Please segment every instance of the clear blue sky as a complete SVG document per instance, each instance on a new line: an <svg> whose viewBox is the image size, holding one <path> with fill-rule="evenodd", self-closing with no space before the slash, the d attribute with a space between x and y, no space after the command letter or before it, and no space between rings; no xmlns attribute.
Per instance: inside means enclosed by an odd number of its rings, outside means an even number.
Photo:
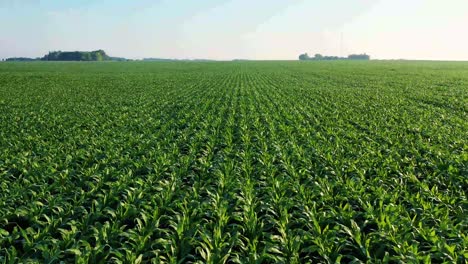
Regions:
<svg viewBox="0 0 468 264"><path fill-rule="evenodd" d="M273 0L107 0L0 0L0 58L19 56L38 57L52 50L88 50L103 49L111 55L131 58L154 57L174 58L247 59L296 59L300 53L335 55L366 52L375 58L386 59L419 59L468 60L468 0Z"/></svg>

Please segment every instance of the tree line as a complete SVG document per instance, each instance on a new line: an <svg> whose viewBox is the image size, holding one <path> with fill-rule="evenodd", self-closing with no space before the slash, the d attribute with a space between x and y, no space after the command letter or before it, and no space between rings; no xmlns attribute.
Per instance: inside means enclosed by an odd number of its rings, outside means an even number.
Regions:
<svg viewBox="0 0 468 264"><path fill-rule="evenodd" d="M22 57L14 57L12 58L8 58L4 60L7 61L31 61L40 60L40 58L35 58L37 59L32 58Z"/></svg>
<svg viewBox="0 0 468 264"><path fill-rule="evenodd" d="M366 54L354 54L348 55L348 57L328 56L324 56L320 54L316 54L312 57L309 56L308 53L304 53L299 56L299 60L370 60L370 56Z"/></svg>
<svg viewBox="0 0 468 264"><path fill-rule="evenodd" d="M98 50L89 52L83 51L76 51L70 52L54 51L50 52L41 59L41 60L48 61L101 61L110 60L110 57L102 50Z"/></svg>
<svg viewBox="0 0 468 264"><path fill-rule="evenodd" d="M95 51L51 51L43 57L34 58L18 57L8 58L4 61L126 61L129 59L117 57L112 57L108 56L104 50L97 50Z"/></svg>

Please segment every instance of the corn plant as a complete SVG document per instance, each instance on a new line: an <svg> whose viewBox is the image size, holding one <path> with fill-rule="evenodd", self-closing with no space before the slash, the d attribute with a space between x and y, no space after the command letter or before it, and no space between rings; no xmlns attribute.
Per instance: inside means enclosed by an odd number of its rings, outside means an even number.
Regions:
<svg viewBox="0 0 468 264"><path fill-rule="evenodd" d="M176 62L56 63L52 62L0 63L0 263L366 263L465 263L468 258L468 204L467 200L468 180L468 64L445 62L337 62Z"/></svg>

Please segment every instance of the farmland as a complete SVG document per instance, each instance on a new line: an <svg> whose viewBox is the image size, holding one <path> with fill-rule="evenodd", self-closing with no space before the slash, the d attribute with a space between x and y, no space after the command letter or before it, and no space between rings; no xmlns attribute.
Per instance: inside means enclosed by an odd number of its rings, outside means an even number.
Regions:
<svg viewBox="0 0 468 264"><path fill-rule="evenodd" d="M192 62L62 63L58 62L0 63L0 263L32 262L43 263L73 262L82 263L120 262L125 263L295 263L402 262L465 263L468 258L468 62L348 62L311 62Z"/></svg>

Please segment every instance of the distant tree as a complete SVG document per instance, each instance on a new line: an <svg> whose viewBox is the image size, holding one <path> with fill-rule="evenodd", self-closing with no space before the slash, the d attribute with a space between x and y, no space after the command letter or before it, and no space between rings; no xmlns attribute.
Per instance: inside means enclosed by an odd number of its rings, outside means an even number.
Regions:
<svg viewBox="0 0 468 264"><path fill-rule="evenodd" d="M315 54L314 57L309 57L307 53L303 54L302 53L299 57L299 60L370 60L370 56L366 54L352 54L347 57L329 56L324 56L320 54Z"/></svg>
<svg viewBox="0 0 468 264"><path fill-rule="evenodd" d="M121 57L109 57L109 60L114 61L131 61L131 59L129 59Z"/></svg>
<svg viewBox="0 0 468 264"><path fill-rule="evenodd" d="M317 60L322 60L323 58L324 57L320 54L315 54L314 59Z"/></svg>
<svg viewBox="0 0 468 264"><path fill-rule="evenodd" d="M96 51L86 52L76 51L70 52L54 51L50 52L42 58L42 60L51 61L99 61L110 60L110 57L102 50L98 50Z"/></svg>
<svg viewBox="0 0 468 264"><path fill-rule="evenodd" d="M14 57L12 58L8 58L4 61L34 61L37 60L33 58L21 57Z"/></svg>
<svg viewBox="0 0 468 264"><path fill-rule="evenodd" d="M103 57L101 53L99 52L97 52L96 55L96 61L102 61L103 59Z"/></svg>
<svg viewBox="0 0 468 264"><path fill-rule="evenodd" d="M348 59L351 60L370 60L370 56L366 54L352 54L348 56Z"/></svg>
<svg viewBox="0 0 468 264"><path fill-rule="evenodd" d="M301 54L299 57L299 60L310 60L310 56L309 58L308 53L303 53L305 54Z"/></svg>
<svg viewBox="0 0 468 264"><path fill-rule="evenodd" d="M52 51L48 53L48 54L44 56L42 60L50 61L54 61L59 59L61 52L62 51Z"/></svg>
<svg viewBox="0 0 468 264"><path fill-rule="evenodd" d="M89 52L83 52L81 55L81 60L84 61L91 61L91 53Z"/></svg>

